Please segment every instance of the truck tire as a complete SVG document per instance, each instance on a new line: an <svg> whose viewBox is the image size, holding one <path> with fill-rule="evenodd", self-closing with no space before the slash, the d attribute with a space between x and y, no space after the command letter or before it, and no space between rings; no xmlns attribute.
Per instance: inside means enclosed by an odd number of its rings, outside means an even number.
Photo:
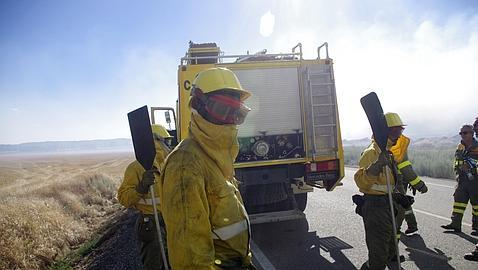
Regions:
<svg viewBox="0 0 478 270"><path fill-rule="evenodd" d="M299 210L304 211L306 209L307 201L307 193L300 193L295 195L294 194L297 205L297 206Z"/></svg>

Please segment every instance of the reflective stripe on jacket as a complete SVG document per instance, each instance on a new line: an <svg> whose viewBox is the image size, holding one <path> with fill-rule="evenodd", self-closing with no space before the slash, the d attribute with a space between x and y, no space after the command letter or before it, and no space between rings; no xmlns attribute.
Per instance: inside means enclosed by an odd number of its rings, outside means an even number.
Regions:
<svg viewBox="0 0 478 270"><path fill-rule="evenodd" d="M408 156L409 155L405 154L404 158L401 162L397 164L398 172L402 175L402 179L404 183L408 183L412 185L413 186L415 186L419 185L422 181L418 175L417 175L412 166L412 163L408 160Z"/></svg>
<svg viewBox="0 0 478 270"><path fill-rule="evenodd" d="M247 221L248 220L244 219L240 221L226 226L214 229L213 228L212 235L212 239L228 240L242 232L248 230L249 226Z"/></svg>

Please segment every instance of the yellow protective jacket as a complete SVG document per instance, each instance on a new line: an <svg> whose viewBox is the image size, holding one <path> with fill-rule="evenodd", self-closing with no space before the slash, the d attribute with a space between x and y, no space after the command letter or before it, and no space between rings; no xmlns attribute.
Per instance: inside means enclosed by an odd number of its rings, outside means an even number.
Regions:
<svg viewBox="0 0 478 270"><path fill-rule="evenodd" d="M397 164L398 173L402 175L402 179L405 183L409 183L414 187L418 187L422 185L421 183L423 182L413 169L412 164L408 158L408 147L410 143L410 139L404 135L401 135L398 139L396 144L391 147L390 151L392 152L394 159Z"/></svg>
<svg viewBox="0 0 478 270"><path fill-rule="evenodd" d="M137 160L128 165L125 171L123 181L118 190L117 197L119 202L124 206L130 208L134 208L145 214L154 214L152 201L150 193L145 194L141 194L136 191L136 187L141 179L145 170ZM155 141L156 155L154 165L155 167L159 168L164 161L169 151L166 147ZM159 174L156 177L156 182L154 185L154 190L156 198L156 203L159 204Z"/></svg>
<svg viewBox="0 0 478 270"><path fill-rule="evenodd" d="M173 270L190 269L220 269L235 262L248 267L251 263L251 255L249 246L250 232L248 217L234 175L233 162L238 152L237 127L228 125L220 126L209 123L193 111L189 131L189 137L182 141L167 158L161 177L160 193L161 201L161 210L166 225L168 249L170 264Z"/></svg>
<svg viewBox="0 0 478 270"><path fill-rule="evenodd" d="M387 185L385 172L388 171L388 176L391 184L392 190L395 183L395 181L391 170L385 170L385 166L381 173L377 176L371 175L367 173L367 169L374 163L376 162L381 151L377 143L373 139L372 142L368 148L364 150L360 158L359 163L359 170L355 173L354 178L356 184L361 192L365 194L376 195L383 195L387 194ZM389 145L387 147L389 150Z"/></svg>

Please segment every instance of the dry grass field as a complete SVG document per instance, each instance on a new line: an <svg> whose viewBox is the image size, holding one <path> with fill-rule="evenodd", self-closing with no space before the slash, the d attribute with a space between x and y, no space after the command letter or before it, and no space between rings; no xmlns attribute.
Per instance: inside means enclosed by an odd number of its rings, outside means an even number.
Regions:
<svg viewBox="0 0 478 270"><path fill-rule="evenodd" d="M117 188L121 180L125 168L134 158L132 153L102 153L100 154L66 154L23 156L0 156L0 269L43 269L56 259L60 258L86 241L114 214L119 207L115 197Z"/></svg>

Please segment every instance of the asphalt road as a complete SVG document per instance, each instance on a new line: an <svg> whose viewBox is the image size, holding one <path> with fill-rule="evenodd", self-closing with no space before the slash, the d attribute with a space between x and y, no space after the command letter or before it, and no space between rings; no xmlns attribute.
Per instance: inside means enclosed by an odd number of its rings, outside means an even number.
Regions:
<svg viewBox="0 0 478 270"><path fill-rule="evenodd" d="M367 251L362 220L354 211L355 207L350 199L352 195L359 192L353 180L354 168L346 168L346 175L343 181L344 185L331 192L319 190L309 194L307 207L305 211L306 219L267 224L258 224L252 226L253 238L252 246L257 268L272 269L359 269L363 262L367 260ZM462 233L444 233L440 225L449 223L449 217L451 213L455 181L423 177L429 188L428 193L422 195L418 193L414 207L420 234L409 237L403 235L400 244L400 251L407 259L402 265L402 269L478 269L478 262L470 262L463 259L464 254L473 250L478 238L470 235L471 229L471 214L469 205L465 214ZM402 231L407 229L404 223Z"/></svg>

